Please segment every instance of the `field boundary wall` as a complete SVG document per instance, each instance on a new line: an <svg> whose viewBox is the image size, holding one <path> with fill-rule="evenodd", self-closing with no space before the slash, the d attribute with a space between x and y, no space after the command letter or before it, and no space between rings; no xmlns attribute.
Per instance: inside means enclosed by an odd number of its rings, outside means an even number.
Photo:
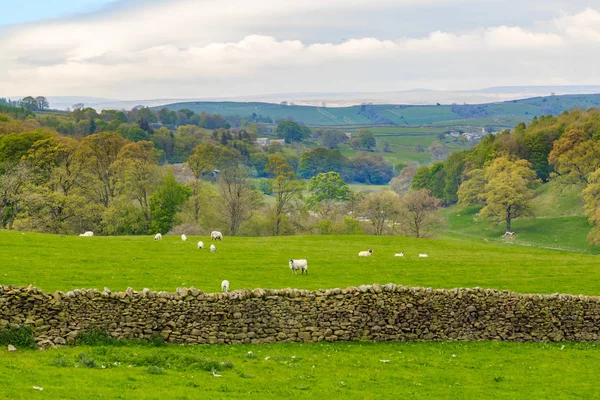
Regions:
<svg viewBox="0 0 600 400"><path fill-rule="evenodd" d="M45 293L34 287L0 286L0 328L9 325L30 325L38 345L64 344L73 341L82 332L95 328L105 330L114 338L149 339L159 335L168 343L205 344L219 343L227 344L287 342L352 341L447 341L461 340L472 341L489 340L526 342L536 341L597 341L600 336L600 298L591 296L521 294L490 289L437 289L376 284L350 288L309 291L292 289L270 290L241 290L228 293L206 293L194 288L179 288L174 292L135 291L129 287L125 292L100 291L95 289Z"/></svg>

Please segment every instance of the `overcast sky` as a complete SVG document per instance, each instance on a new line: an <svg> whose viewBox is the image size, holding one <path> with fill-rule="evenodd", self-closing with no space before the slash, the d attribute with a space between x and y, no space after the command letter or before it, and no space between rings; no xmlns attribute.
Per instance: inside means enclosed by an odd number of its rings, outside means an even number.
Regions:
<svg viewBox="0 0 600 400"><path fill-rule="evenodd" d="M366 92L407 90L417 88L457 90L510 85L583 85L600 83L600 0L231 0L29 0L27 10L17 2L4 5L0 21L0 96L42 95L51 96L69 95L129 99L219 97L275 93L310 92Z"/></svg>

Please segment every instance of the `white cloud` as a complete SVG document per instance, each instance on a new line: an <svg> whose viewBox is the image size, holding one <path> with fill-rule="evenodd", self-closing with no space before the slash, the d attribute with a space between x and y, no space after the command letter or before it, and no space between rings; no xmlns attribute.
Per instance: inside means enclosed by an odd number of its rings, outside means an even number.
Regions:
<svg viewBox="0 0 600 400"><path fill-rule="evenodd" d="M363 36L334 41L300 40L289 28L305 36L329 29L352 29L350 22L358 15L384 14L398 8L463 6L475 0L344 0L288 2L261 0L250 2L243 0L178 0L148 4L143 7L122 7L111 13L105 12L75 20L56 21L12 27L0 37L0 94L91 95L128 99L184 96L192 97L299 91L374 91L407 89L420 87L461 89L495 85L539 84L560 82L575 84L597 83L600 75L595 67L600 61L600 11L591 8L575 13L561 15L541 24L533 20L529 27L503 25L451 31L435 30L419 38L404 32L394 38ZM340 14L326 22L322 15Z"/></svg>

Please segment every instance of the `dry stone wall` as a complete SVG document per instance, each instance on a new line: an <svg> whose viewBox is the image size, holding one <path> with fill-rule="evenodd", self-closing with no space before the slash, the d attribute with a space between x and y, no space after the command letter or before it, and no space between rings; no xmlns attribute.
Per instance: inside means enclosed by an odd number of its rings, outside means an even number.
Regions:
<svg viewBox="0 0 600 400"><path fill-rule="evenodd" d="M34 287L0 286L0 326L28 324L32 327L36 340L40 345L64 344L73 340L82 332L94 328L106 330L112 337L149 339L160 334L167 342L195 344L216 343L236 344L247 343L344 341L481 340L526 341L597 341L600 334L600 297L520 294L505 291L474 289L435 290L424 288L374 284L367 286L311 291L286 289L280 290L266 290L260 289L208 294L194 288L178 288L176 293L128 290L116 293L91 289L66 292L45 293Z"/></svg>

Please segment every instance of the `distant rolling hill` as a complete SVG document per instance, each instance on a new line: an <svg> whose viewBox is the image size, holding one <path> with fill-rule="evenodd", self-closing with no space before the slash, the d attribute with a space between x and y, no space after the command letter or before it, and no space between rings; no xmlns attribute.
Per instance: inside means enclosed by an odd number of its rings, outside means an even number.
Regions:
<svg viewBox="0 0 600 400"><path fill-rule="evenodd" d="M559 95L483 104L423 105L368 105L330 108L311 106L286 105L258 102L208 102L202 101L174 103L153 108L158 109L166 107L172 110L187 109L198 112L218 113L224 115L250 116L254 113L270 118L274 121L290 118L308 125L337 126L368 125L426 125L430 124L443 125L457 123L476 125L489 125L503 127L511 127L520 121L529 121L535 116L551 114L555 115L574 108L586 109L600 106L600 94L582 94L580 95Z"/></svg>

